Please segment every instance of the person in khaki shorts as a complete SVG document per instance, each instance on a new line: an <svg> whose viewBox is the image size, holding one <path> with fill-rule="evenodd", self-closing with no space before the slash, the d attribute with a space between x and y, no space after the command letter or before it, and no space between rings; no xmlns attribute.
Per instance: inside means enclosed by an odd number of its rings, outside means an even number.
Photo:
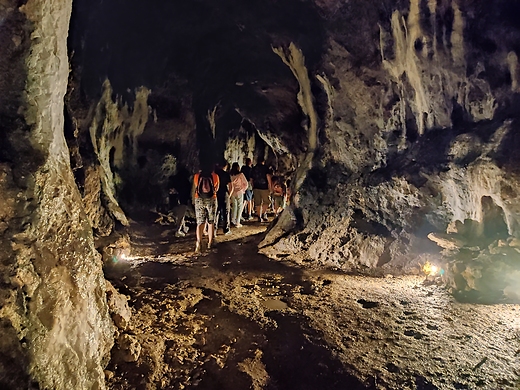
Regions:
<svg viewBox="0 0 520 390"><path fill-rule="evenodd" d="M268 169L265 165L265 161L263 157L259 157L257 163L253 168L251 172L251 177L255 207L259 222L268 222L267 216L264 214L266 213L270 203L269 197L272 187L271 180L271 176Z"/></svg>
<svg viewBox="0 0 520 390"><path fill-rule="evenodd" d="M208 244L207 248L211 250L214 236L214 226L217 207L217 193L220 184L218 175L214 173L209 164L205 164L202 170L194 175L192 194L195 210L197 223L196 234L196 245L195 252L201 252L201 243L205 224L208 223L209 229Z"/></svg>

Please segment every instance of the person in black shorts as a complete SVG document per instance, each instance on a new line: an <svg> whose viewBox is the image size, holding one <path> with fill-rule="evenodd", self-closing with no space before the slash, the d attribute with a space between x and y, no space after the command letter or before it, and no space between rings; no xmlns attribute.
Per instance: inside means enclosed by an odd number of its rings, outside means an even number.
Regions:
<svg viewBox="0 0 520 390"><path fill-rule="evenodd" d="M253 219L252 215L253 209L253 191L251 181L252 160L246 157L245 161L245 165L241 167L241 171L247 179L248 183L248 187L244 193L244 219L249 221Z"/></svg>
<svg viewBox="0 0 520 390"><path fill-rule="evenodd" d="M254 200L255 207L259 222L268 222L266 215L270 202L269 196L272 188L271 179L268 168L265 164L265 161L263 157L259 157L257 164L252 168L251 176Z"/></svg>
<svg viewBox="0 0 520 390"><path fill-rule="evenodd" d="M220 184L217 193L217 212L215 224L217 230L222 220L223 229L223 233L227 235L231 233L230 226L230 195L232 191L232 184L231 177L228 171L229 165L227 161L223 161L222 163L218 164L215 173L218 175Z"/></svg>

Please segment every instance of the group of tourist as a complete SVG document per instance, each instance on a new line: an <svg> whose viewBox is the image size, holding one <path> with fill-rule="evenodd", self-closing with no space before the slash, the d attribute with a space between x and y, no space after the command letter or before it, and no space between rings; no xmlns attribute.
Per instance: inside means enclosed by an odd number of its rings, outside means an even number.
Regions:
<svg viewBox="0 0 520 390"><path fill-rule="evenodd" d="M252 221L254 209L259 222L268 222L267 213L270 206L276 215L282 211L286 204L287 186L282 177L274 176L272 170L266 166L264 158L260 157L253 168L251 158L245 159L245 165L240 168L238 162L234 162L230 167L227 161L217 164L214 171L210 165L203 166L201 170L194 175L192 192L197 223L196 236L196 252L200 252L203 235L208 235L208 250L212 247L214 238L219 227L222 226L224 235L231 234L231 227L242 228L241 220L245 220Z"/></svg>

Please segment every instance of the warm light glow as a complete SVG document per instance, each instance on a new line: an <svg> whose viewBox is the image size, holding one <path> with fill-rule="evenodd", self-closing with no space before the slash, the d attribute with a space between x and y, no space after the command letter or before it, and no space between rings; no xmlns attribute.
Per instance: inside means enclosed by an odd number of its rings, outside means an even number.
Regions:
<svg viewBox="0 0 520 390"><path fill-rule="evenodd" d="M430 262L426 262L428 263L425 263L422 269L423 269L423 272L429 276L435 276L439 273L443 274L442 269L441 269L437 266L430 263Z"/></svg>
<svg viewBox="0 0 520 390"><path fill-rule="evenodd" d="M127 258L126 254L122 253L120 256L121 259L124 260Z"/></svg>

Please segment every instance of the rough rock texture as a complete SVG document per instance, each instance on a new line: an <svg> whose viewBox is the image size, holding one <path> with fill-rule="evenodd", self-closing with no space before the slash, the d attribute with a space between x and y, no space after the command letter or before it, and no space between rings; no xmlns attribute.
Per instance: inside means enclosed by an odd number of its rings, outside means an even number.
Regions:
<svg viewBox="0 0 520 390"><path fill-rule="evenodd" d="M12 389L42 388L55 389L101 389L105 387L103 367L113 342L113 325L108 312L100 257L94 249L92 235L70 167L68 151L63 134L63 98L66 90L68 70L66 40L72 1L35 0L26 2L0 1L2 53L0 60L0 95L9 100L0 107L1 143L0 159L1 173L1 237L0 266L3 277L0 285L2 340L0 364L0 387Z"/></svg>
<svg viewBox="0 0 520 390"><path fill-rule="evenodd" d="M378 278L345 275L341 272L305 269L286 261L274 261L256 253L255 248L266 225L248 221L229 236L218 236L218 248L198 254L193 253L194 234L179 239L173 236L171 227L132 223L129 230L134 256L123 273L127 278L119 278L119 284L130 298L129 305L136 310L131 322L133 338L125 338L128 353L121 356L131 359L139 341L141 348L137 361L126 362L113 358L108 367L107 381L113 389L254 389L343 390L382 389L389 390L518 389L520 384L518 368L520 361L519 305L481 305L458 302L432 278L421 276L405 276Z"/></svg>
<svg viewBox="0 0 520 390"><path fill-rule="evenodd" d="M502 209L509 236L518 236L517 169L518 155L516 151L518 126L515 114L518 66L514 59L515 45L493 21L501 17L510 28L512 36L519 36L520 30L507 21L508 3L499 2L491 15L485 15L478 3L423 3L413 0L409 6L392 5L390 9L380 5L380 10L367 10L359 0L342 5L334 1L320 4L328 17L336 20L342 17L351 23L355 14L367 26L379 26L378 31L360 33L356 40L344 36L351 29L331 31L324 68L332 89L328 99L333 117L332 125L325 124L320 134L321 148L291 208L282 216L261 245L263 252L275 256L281 253L290 254L294 259L351 270L378 269L385 272L419 271L421 265L429 259L441 260L438 250L428 242L427 233L446 232L450 225L469 218L483 224L484 197L489 197ZM484 39L492 47L493 55L487 56L482 52ZM379 41L373 39L377 32Z"/></svg>
<svg viewBox="0 0 520 390"><path fill-rule="evenodd" d="M128 329L132 315L131 309L129 307L127 302L128 298L124 295L119 293L109 281L106 282L107 290L107 301L109 309L115 324L120 330L124 331Z"/></svg>
<svg viewBox="0 0 520 390"><path fill-rule="evenodd" d="M109 79L118 98L132 106L141 85L152 91L149 97L149 119L140 138L145 139L134 175L123 177L129 201L154 203L161 199L162 182L154 176L168 154L195 167L196 148L201 161L224 157L240 161L242 157L264 155L279 173L292 179L293 200L261 244L262 251L270 256L287 255L295 261L375 274L419 272L426 261L443 263L451 260L428 237L429 233L446 234L455 223L471 219L481 224L487 196L503 211L508 240L518 236L518 138L520 24L513 16L519 13L518 3L503 0L490 4L484 1L388 0L372 3L363 0L269 1L251 0L246 4L237 0L202 1L185 4L169 2L150 7L141 0L133 0L122 11L118 1L79 0L75 3L70 50L75 53L74 69L78 72L78 87L90 102L98 100L103 81ZM179 149L161 140L177 137ZM105 167L110 155L108 143L103 148ZM120 20L116 30L109 21ZM135 25L143 26L136 36ZM98 49L111 51L109 57Z"/></svg>

